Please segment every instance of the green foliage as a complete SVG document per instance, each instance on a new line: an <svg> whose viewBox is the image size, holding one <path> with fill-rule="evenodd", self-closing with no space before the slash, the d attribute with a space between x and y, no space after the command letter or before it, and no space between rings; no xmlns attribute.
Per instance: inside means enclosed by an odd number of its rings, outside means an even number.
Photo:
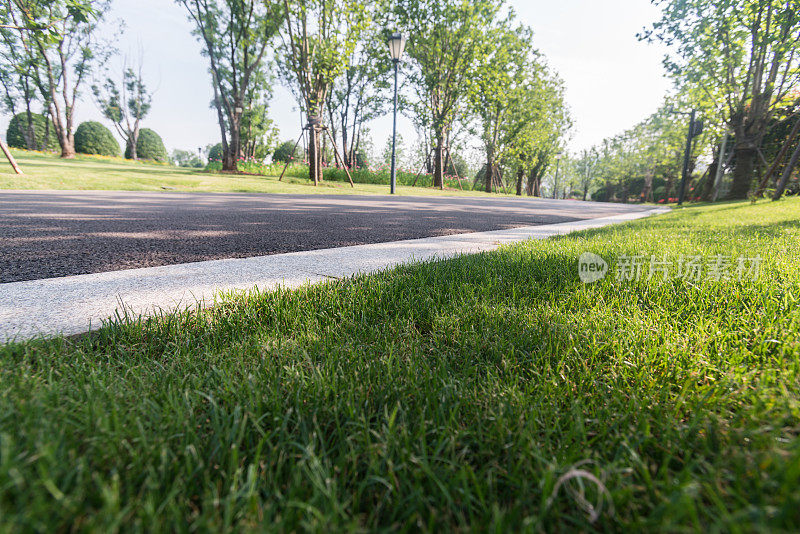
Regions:
<svg viewBox="0 0 800 534"><path fill-rule="evenodd" d="M542 57L532 48L533 32L525 26L516 23L512 15L497 22L490 32L492 37L483 41L469 92L470 112L479 119L479 134L484 146L486 157L485 169L491 169L494 178L488 181L484 170L484 178L487 191L491 189L492 182L497 181L501 166L506 167L506 175L519 170L526 174L533 172L533 179L540 181L571 126L571 120L564 99L563 83L546 65Z"/></svg>
<svg viewBox="0 0 800 534"><path fill-rule="evenodd" d="M208 151L208 157L209 161L221 162L224 155L224 151L222 143L218 143L210 147Z"/></svg>
<svg viewBox="0 0 800 534"><path fill-rule="evenodd" d="M130 68L123 69L122 83L119 87L112 78L107 78L103 86L93 85L92 90L103 116L113 122L118 131L125 138L126 151L130 152L132 141L142 119L146 117L151 108L152 94L148 92L143 80L140 66L138 72ZM138 159L138 150L136 155L131 154L132 159Z"/></svg>
<svg viewBox="0 0 800 534"><path fill-rule="evenodd" d="M67 131L83 86L92 75L94 70L103 65L115 50L108 41L97 39L96 32L98 25L109 8L110 0L9 0L0 7L0 23L19 31L3 32L3 46L13 51L16 67L25 70L30 76L31 87L36 87L39 93L35 98L46 104L51 102L56 103L52 108L55 112L51 118L62 133L59 139L63 156L69 157L74 156L75 148L71 141L73 132ZM35 96L31 93L24 96L24 100L29 101Z"/></svg>
<svg viewBox="0 0 800 534"><path fill-rule="evenodd" d="M734 173L729 198L744 199L748 195L760 161L759 155L776 109L797 97L800 83L800 20L797 1L763 0L653 0L661 7L661 17L640 37L665 44L670 48L664 63L682 93L692 97L692 106L703 109L734 133Z"/></svg>
<svg viewBox="0 0 800 534"><path fill-rule="evenodd" d="M635 200L655 202L672 202L676 197L681 178L686 136L688 127L688 116L674 113L672 109L685 107L686 103L675 99L668 99L657 112L625 132L604 140L601 145L593 149L597 154L597 164L592 171L599 189L596 199L606 201L622 201ZM695 140L690 163L690 176L696 167L699 157L709 148L715 133L710 128ZM665 185L656 196L655 184L660 181ZM687 198L698 196L687 194Z"/></svg>
<svg viewBox="0 0 800 534"><path fill-rule="evenodd" d="M74 135L76 152L82 154L92 154L108 156L120 156L120 147L112 132L101 123L93 121L87 121L79 125Z"/></svg>
<svg viewBox="0 0 800 534"><path fill-rule="evenodd" d="M285 141L276 148L272 155L272 162L281 162L285 163L289 161L297 159L300 155L300 151L295 148L296 142L294 141Z"/></svg>
<svg viewBox="0 0 800 534"><path fill-rule="evenodd" d="M395 150L396 161L400 164L402 162L406 159L406 152L403 137L399 132L396 137ZM392 144L392 137L387 137L386 143L381 154L382 163L387 166L391 166Z"/></svg>
<svg viewBox="0 0 800 534"><path fill-rule="evenodd" d="M415 120L420 128L430 133L432 144L443 158L442 152L453 124L470 91L475 66L485 52L484 43L491 35L495 20L502 4L502 0L402 0L395 3L393 11L398 27L410 37L407 47L407 52L412 68L404 71L417 96L412 105ZM440 174L445 170L437 165L435 172Z"/></svg>
<svg viewBox="0 0 800 534"><path fill-rule="evenodd" d="M308 115L320 115L331 85L348 67L361 35L370 23L370 12L362 2L355 0L332 1L328 0L296 0L287 3L289 10L287 14L285 34L286 46L280 59L284 77L301 97Z"/></svg>
<svg viewBox="0 0 800 534"><path fill-rule="evenodd" d="M34 35L46 42L56 42L63 38L70 28L69 22L81 24L88 23L102 15L102 9L93 4L93 0L7 0L0 8L0 23L13 30L22 33Z"/></svg>
<svg viewBox="0 0 800 534"><path fill-rule="evenodd" d="M386 185L390 184L390 168L387 164L376 167L370 167L365 159L365 166L350 168L350 174L355 184ZM276 177L280 175L286 165L282 162L274 162L270 164L264 164L253 161L238 161L237 170L250 174ZM422 174L418 176L415 170L399 165L397 171L397 184L401 186L414 186L427 188L433 186L433 177L429 174ZM347 174L344 169L330 166L323 169L323 179L327 181L345 183L349 182ZM308 163L296 162L287 167L285 177L303 178L308 176ZM448 173L445 177L445 186L453 190L469 189L471 184L463 180L460 186L456 177ZM221 162L211 160L206 167L206 171L217 172L223 170ZM463 161L456 157L456 165L467 165ZM360 154L357 158L366 157ZM466 168L459 167L459 171Z"/></svg>
<svg viewBox="0 0 800 534"><path fill-rule="evenodd" d="M31 121L33 128L33 137L29 133L28 113L24 112L16 115L10 120L6 135L6 142L11 147L30 150L35 150L54 151L58 149L59 145L54 125L51 120L48 131L46 140L47 118L43 115L35 113L31 114Z"/></svg>
<svg viewBox="0 0 800 534"><path fill-rule="evenodd" d="M214 92L212 104L215 108L227 151L222 158L226 170L234 170L240 156L265 158L272 145L272 123L267 116L267 104L271 96L271 71L267 68L265 59L269 44L285 20L286 14L286 3L280 0L211 0L200 2L188 0L175 0L184 7L194 28L194 34L201 43L204 55L208 57Z"/></svg>
<svg viewBox="0 0 800 534"><path fill-rule="evenodd" d="M384 13L386 6L382 1L368 3L365 7L370 13L371 22L367 27L360 39L359 45L348 60L348 65L342 74L336 78L331 86L326 106L331 132L335 136L346 161L350 166L364 167L367 159L362 157L359 162L359 153L363 156L370 152L367 146L368 130L366 123L391 111L393 92L392 62L387 52L383 30L376 22Z"/></svg>
<svg viewBox="0 0 800 534"><path fill-rule="evenodd" d="M310 287L227 295L216 306L144 319L118 320L89 337L38 341L0 348L1 530L63 532L80 525L85 531L112 532L124 521L158 532L196 530L221 531L393 531L408 528L436 532L561 532L702 531L790 532L800 523L800 439L798 435L800 284L800 198L773 206L740 204L687 210L626 225L504 247L499 251L399 267L388 272L331 281ZM663 280L660 275L624 282L611 276L592 285L579 282L576 259L587 250L611 260L623 255L763 257L760 277L722 281Z"/></svg>
<svg viewBox="0 0 800 534"><path fill-rule="evenodd" d="M196 152L186 150L175 149L170 156L171 163L181 167L196 168L202 168L206 166Z"/></svg>
<svg viewBox="0 0 800 534"><path fill-rule="evenodd" d="M366 150L360 147L355 153L355 160L353 163L353 167L357 169L365 168L369 167L371 163L370 158Z"/></svg>
<svg viewBox="0 0 800 534"><path fill-rule="evenodd" d="M161 137L157 133L152 130L144 127L139 133L137 148L137 154L139 159L149 160L161 162L166 162L169 160L167 152ZM126 158L131 159L130 151L126 149Z"/></svg>

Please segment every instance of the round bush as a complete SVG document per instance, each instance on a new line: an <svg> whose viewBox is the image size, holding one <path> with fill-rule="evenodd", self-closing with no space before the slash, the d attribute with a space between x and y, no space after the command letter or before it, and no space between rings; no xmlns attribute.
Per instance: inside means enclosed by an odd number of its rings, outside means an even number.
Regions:
<svg viewBox="0 0 800 534"><path fill-rule="evenodd" d="M154 131L147 128L140 129L137 145L137 155L138 159L151 160L161 162L168 162L168 155L161 137ZM130 149L126 148L125 158L131 159Z"/></svg>
<svg viewBox="0 0 800 534"><path fill-rule="evenodd" d="M75 146L76 152L82 154L95 154L107 156L119 156L120 152L120 146L110 130L100 123L91 121L80 124L74 134Z"/></svg>
<svg viewBox="0 0 800 534"><path fill-rule="evenodd" d="M209 161L221 161L223 157L223 147L222 143L218 143L211 148L209 152Z"/></svg>
<svg viewBox="0 0 800 534"><path fill-rule="evenodd" d="M27 131L28 127L28 120L27 113L23 112L13 117L9 123L6 135L7 143L11 147L23 149L42 150L49 150L54 151L59 149L59 145L54 124L50 122L48 143L45 143L45 134L47 119L44 115L33 113L32 118L34 134L33 145L29 146L23 133Z"/></svg>
<svg viewBox="0 0 800 534"><path fill-rule="evenodd" d="M276 148L272 156L272 161L285 163L293 159L298 159L298 151L294 150L295 146L295 141L285 141Z"/></svg>

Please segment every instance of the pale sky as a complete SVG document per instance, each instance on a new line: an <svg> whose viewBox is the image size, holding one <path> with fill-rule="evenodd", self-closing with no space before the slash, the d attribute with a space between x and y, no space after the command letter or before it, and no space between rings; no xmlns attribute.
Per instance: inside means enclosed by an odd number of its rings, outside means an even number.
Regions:
<svg viewBox="0 0 800 534"><path fill-rule="evenodd" d="M661 62L664 49L636 40L636 33L656 19L659 11L646 0L546 0L511 0L520 19L533 28L535 44L565 81L568 103L572 111L575 125L569 146L573 150L586 148L633 125L654 111L671 85L664 77ZM160 132L169 150L179 148L192 150L219 141L219 131L214 112L208 107L212 97L206 57L200 55L200 45L190 33L191 27L182 8L170 0L114 0L110 20L124 20L125 28L120 37L116 28L110 29L122 54L138 55L139 48L143 49L145 81L155 92L152 110L143 125ZM284 88L277 88L274 95L271 113L281 132L280 139L295 139L299 134L299 115L293 98ZM373 122L371 126L376 153L384 146L391 133L391 115ZM102 120L87 87L84 100L77 111L78 123L84 120ZM399 129L406 142L413 140L416 134L406 119L399 119ZM8 117L3 117L0 126L4 133Z"/></svg>

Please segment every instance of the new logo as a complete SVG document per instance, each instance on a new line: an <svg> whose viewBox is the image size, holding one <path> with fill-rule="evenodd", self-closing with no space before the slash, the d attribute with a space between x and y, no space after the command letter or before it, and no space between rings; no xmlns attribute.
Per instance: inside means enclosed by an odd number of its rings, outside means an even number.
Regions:
<svg viewBox="0 0 800 534"><path fill-rule="evenodd" d="M607 262L599 255L589 252L585 252L579 256L578 265L578 273L582 282L587 283L591 283L603 279L608 273L609 268Z"/></svg>

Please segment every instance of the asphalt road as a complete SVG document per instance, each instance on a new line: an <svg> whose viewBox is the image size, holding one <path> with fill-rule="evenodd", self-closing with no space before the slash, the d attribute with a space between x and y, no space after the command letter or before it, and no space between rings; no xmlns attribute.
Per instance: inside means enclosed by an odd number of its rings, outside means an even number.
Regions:
<svg viewBox="0 0 800 534"><path fill-rule="evenodd" d="M0 191L0 283L217 259L254 256L546 224L593 218L646 209L639 206L520 198L348 196L96 191Z"/></svg>

